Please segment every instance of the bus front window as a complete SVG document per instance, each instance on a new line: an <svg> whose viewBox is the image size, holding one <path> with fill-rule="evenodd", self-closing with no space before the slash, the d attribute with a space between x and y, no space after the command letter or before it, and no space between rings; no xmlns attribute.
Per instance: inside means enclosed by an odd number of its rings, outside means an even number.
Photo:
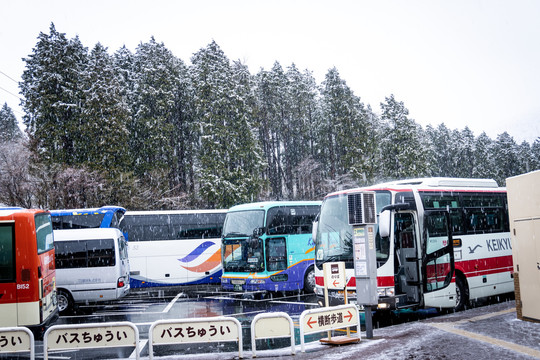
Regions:
<svg viewBox="0 0 540 360"><path fill-rule="evenodd" d="M348 220L347 195L337 195L339 196L330 197L325 200L321 208L316 238L316 265L322 269L322 264L326 262L344 261L347 268L353 268L352 226L348 224ZM376 251L377 265L381 266L388 260L390 250L389 237L380 237L377 226L376 237ZM377 213L379 213L381 208L391 203L391 193L386 191L376 192Z"/></svg>
<svg viewBox="0 0 540 360"><path fill-rule="evenodd" d="M264 271L264 250L262 240L253 236L254 231L264 226L264 210L251 210L247 211L230 212L226 216L223 230L222 249L223 269L227 272L253 272Z"/></svg>
<svg viewBox="0 0 540 360"><path fill-rule="evenodd" d="M222 244L222 254L224 271L229 272L253 272L264 271L264 253L261 239L250 237L251 238L237 239L223 239Z"/></svg>

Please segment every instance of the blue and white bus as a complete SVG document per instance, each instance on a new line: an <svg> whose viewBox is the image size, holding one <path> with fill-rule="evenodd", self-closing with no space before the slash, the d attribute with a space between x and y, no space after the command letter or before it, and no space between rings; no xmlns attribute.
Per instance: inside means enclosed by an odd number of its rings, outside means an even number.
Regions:
<svg viewBox="0 0 540 360"><path fill-rule="evenodd" d="M128 249L131 273L131 288L209 284L219 284L222 270L221 263L221 234L226 210L165 210L161 211L127 211L124 218L125 228L129 235Z"/></svg>
<svg viewBox="0 0 540 360"><path fill-rule="evenodd" d="M68 209L54 210L50 211L54 230L69 229L107 228L116 228L122 231L127 240L126 233L123 224L123 220L126 209L118 206L104 206L99 208Z"/></svg>
<svg viewBox="0 0 540 360"><path fill-rule="evenodd" d="M222 251L223 273L221 280L222 289L232 291L290 291L302 289L306 292L313 292L315 287L314 258L315 245L312 239L312 224L319 211L321 202L317 201L293 201L279 202L275 201L245 204L232 207L227 213L224 225L222 239Z"/></svg>

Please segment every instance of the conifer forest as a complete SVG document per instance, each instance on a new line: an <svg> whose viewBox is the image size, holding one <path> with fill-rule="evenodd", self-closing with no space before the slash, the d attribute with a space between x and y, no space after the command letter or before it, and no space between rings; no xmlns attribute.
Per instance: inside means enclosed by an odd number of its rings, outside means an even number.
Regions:
<svg viewBox="0 0 540 360"><path fill-rule="evenodd" d="M25 68L19 85L26 133L20 132L14 113L6 104L0 110L0 203L11 206L53 209L120 205L130 210L149 209L227 208L236 204L266 200L320 200L331 191L414 177L458 177L493 178L503 187L508 177L540 169L540 137L532 143L517 143L506 131L493 139L483 133L475 136L469 128L451 129L444 124L424 128L412 119L405 104L390 93L376 109L363 103L360 94L354 94L336 68L329 69L321 83L317 83L311 71L299 69L294 64L284 67L277 60L272 67L253 73L240 61L230 60L215 41L195 52L189 61L178 58L163 44L153 38L138 45L134 52L124 47L111 51L99 43L88 49L77 37L69 38L51 24L48 33L39 33L35 46L24 60Z"/></svg>

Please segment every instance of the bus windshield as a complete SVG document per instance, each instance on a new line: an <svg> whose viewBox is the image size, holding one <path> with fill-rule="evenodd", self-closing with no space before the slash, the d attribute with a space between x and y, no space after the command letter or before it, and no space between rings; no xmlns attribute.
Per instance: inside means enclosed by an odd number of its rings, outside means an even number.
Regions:
<svg viewBox="0 0 540 360"><path fill-rule="evenodd" d="M353 268L353 261L352 226L347 223L348 216L347 197L344 193L326 199L321 207L321 211L317 231L315 243L316 247L316 265L321 268L324 262L344 261L347 268ZM376 255L378 267L388 260L390 248L389 243L389 237L381 238L377 226L376 241ZM386 191L376 193L377 214L381 208L391 203L391 194Z"/></svg>
<svg viewBox="0 0 540 360"><path fill-rule="evenodd" d="M231 237L244 237L253 235L253 231L264 226L264 220L265 210L250 210L246 211L228 212L224 225L223 234L224 238Z"/></svg>
<svg viewBox="0 0 540 360"><path fill-rule="evenodd" d="M251 238L235 239L224 239L222 244L223 254L223 269L227 272L256 272L264 270L264 260L263 241L259 238Z"/></svg>
<svg viewBox="0 0 540 360"><path fill-rule="evenodd" d="M252 272L264 270L264 258L263 243L261 239L252 237L254 230L264 226L264 220L265 210L249 210L247 211L228 212L224 226L223 233L222 247L223 253L223 265L224 271L233 272Z"/></svg>

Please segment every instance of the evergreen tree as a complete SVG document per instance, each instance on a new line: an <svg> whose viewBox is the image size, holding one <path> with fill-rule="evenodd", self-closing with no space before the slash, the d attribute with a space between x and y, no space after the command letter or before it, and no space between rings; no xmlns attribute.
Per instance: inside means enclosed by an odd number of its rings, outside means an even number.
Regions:
<svg viewBox="0 0 540 360"><path fill-rule="evenodd" d="M287 171L291 171L288 189L294 199L320 199L322 172L322 167L318 157L317 144L321 123L321 114L319 102L319 91L315 79L310 71L305 70L302 74L293 63L287 70L288 88L291 115L290 126L291 137L288 149L289 155L285 157Z"/></svg>
<svg viewBox="0 0 540 360"><path fill-rule="evenodd" d="M323 155L325 159L324 163L328 164L328 174L330 178L336 180L343 176L350 177L354 180L366 183L369 176L367 169L371 168L369 161L374 150L373 135L374 131L370 122L371 118L370 112L366 110L360 100L340 77L337 68L329 69L326 75L321 94L323 123L322 128L323 137L319 141Z"/></svg>
<svg viewBox="0 0 540 360"><path fill-rule="evenodd" d="M494 162L496 165L495 178L500 186L505 186L506 182L506 178L520 174L517 152L517 145L512 137L506 132L498 135L494 145Z"/></svg>
<svg viewBox="0 0 540 360"><path fill-rule="evenodd" d="M133 168L137 176L143 179L146 184L163 191L169 187L168 167L172 163L171 156L174 156L174 149L171 143L174 131L173 114L179 81L178 66L179 60L161 43L157 43L153 36L148 43L142 43L138 46L134 60L134 72L135 87L132 118L127 127L130 133L129 142L129 149Z"/></svg>
<svg viewBox="0 0 540 360"><path fill-rule="evenodd" d="M469 178L473 175L474 161L475 138L473 133L467 126L461 131L454 131L453 136L453 141L455 148L454 164L455 169L452 176L467 178Z"/></svg>
<svg viewBox="0 0 540 360"><path fill-rule="evenodd" d="M111 178L129 169L127 161L127 154L128 132L126 127L129 117L128 105L124 100L116 72L114 68L112 59L103 46L98 43L92 50L89 56L87 68L82 77L82 81L84 97L84 105L82 111L81 143L76 145L85 149L85 156L78 162L84 164L90 169L107 173Z"/></svg>
<svg viewBox="0 0 540 360"><path fill-rule="evenodd" d="M452 142L451 131L447 128L445 124L441 122L436 129L429 127L426 130L426 135L429 140L429 147L428 151L432 159L432 166L429 167L429 176L452 176L453 172L452 164L454 163L454 148Z"/></svg>
<svg viewBox="0 0 540 360"><path fill-rule="evenodd" d="M428 170L426 166L428 157L427 149L422 147L422 129L415 121L406 117L409 113L402 102L398 102L392 94L390 97L385 98L386 102L381 104L382 113L381 117L382 121L386 122L388 127L388 133L382 144L383 163L385 175L389 179L400 179L427 175Z"/></svg>
<svg viewBox="0 0 540 360"><path fill-rule="evenodd" d="M29 135L31 149L40 159L50 163L60 163L69 165L76 164L84 150L75 147L81 136L81 101L83 97L80 86L82 73L86 63L87 49L83 47L78 38L68 40L63 33L58 33L52 23L49 34L40 33L37 44L32 53L25 59L26 65L20 85L21 93L24 97L22 104L25 111L24 121Z"/></svg>
<svg viewBox="0 0 540 360"><path fill-rule="evenodd" d="M5 103L0 110L0 143L12 142L16 142L22 139L22 133L18 126L17 120L11 108Z"/></svg>
<svg viewBox="0 0 540 360"><path fill-rule="evenodd" d="M483 132L476 138L474 147L472 177L475 178L486 178L495 179L495 172L496 164L494 158L494 147L493 140L489 138L485 132Z"/></svg>
<svg viewBox="0 0 540 360"><path fill-rule="evenodd" d="M524 141L520 145L516 145L517 167L517 172L515 175L526 173L532 171L534 167L533 155L531 146L528 142Z"/></svg>
<svg viewBox="0 0 540 360"><path fill-rule="evenodd" d="M284 199L285 187L284 183L285 173L283 166L283 153L284 145L283 132L287 127L286 118L288 114L288 106L286 102L287 82L287 77L279 63L275 62L270 72L262 70L257 74L255 82L256 84L257 113L256 114L259 131L259 139L267 166L265 174L270 186L270 196L273 198Z"/></svg>
<svg viewBox="0 0 540 360"><path fill-rule="evenodd" d="M531 171L538 170L540 170L540 137L538 137L533 143L531 146Z"/></svg>
<svg viewBox="0 0 540 360"><path fill-rule="evenodd" d="M198 150L200 191L203 199L209 206L228 207L236 203L252 201L258 196L261 186L259 177L263 167L260 149L256 140L249 115L249 100L246 96L246 83L237 81L246 77L247 68L238 66L234 69L218 45L214 41L193 55L190 71L194 104L194 120L200 131L200 142Z"/></svg>

